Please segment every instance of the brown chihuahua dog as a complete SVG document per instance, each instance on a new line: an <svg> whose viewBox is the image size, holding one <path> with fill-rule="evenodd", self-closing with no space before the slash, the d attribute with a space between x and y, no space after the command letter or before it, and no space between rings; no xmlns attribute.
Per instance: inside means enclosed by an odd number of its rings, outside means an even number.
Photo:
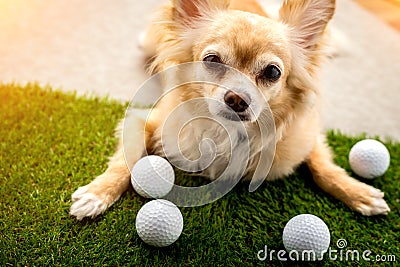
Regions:
<svg viewBox="0 0 400 267"><path fill-rule="evenodd" d="M325 42L326 28L335 11L335 0L285 0L280 10L278 19L271 19L255 0L172 0L170 4L163 7L145 36L143 47L147 55L153 58L151 71L158 72L184 63L197 62L211 62L225 65L237 70L251 80L270 107L276 131L275 152L270 171L262 174L257 179L270 180L288 176L302 163L306 163L311 171L315 182L325 191L345 203L351 208L365 215L387 214L390 210L383 198L384 194L379 190L350 177L343 169L334 164L331 152L325 143L321 132L319 106L319 91L316 78L320 63L324 56L323 49ZM94 217L102 213L117 200L130 185L130 168L147 153L164 156L162 135L174 134L177 130L173 128L174 123L165 124L169 114L178 106L193 99L206 98L217 100L217 104L193 105L187 110L193 112L200 108L211 117L220 117L233 125L239 121L228 112L237 113L240 123L244 123L250 142L250 155L244 176L252 176L264 147L256 123L266 110L256 92L242 86L231 86L237 91L215 86L206 86L186 84L167 95L156 107L147 121L133 114L128 115L119 126L119 145L116 152L109 162L108 169L89 184L78 189L72 196L71 214L80 220L86 217ZM190 128L179 133L180 150L186 157L196 159L199 153L198 142L193 142L208 136L214 138L219 156L230 153L230 149L223 140L227 137L214 124L204 121L200 123L193 123ZM203 174L215 180L226 164L211 164ZM122 142L122 124L129 133ZM229 134L240 135L239 131L232 125ZM181 118L177 116L173 118L179 126ZM239 144L233 144L232 148L240 150ZM236 155L241 155L241 151L237 151Z"/></svg>

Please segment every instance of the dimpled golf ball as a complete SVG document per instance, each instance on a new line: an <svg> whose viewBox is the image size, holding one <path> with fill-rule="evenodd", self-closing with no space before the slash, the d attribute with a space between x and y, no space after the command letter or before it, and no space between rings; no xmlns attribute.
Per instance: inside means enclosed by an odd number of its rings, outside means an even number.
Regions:
<svg viewBox="0 0 400 267"><path fill-rule="evenodd" d="M297 251L300 259L306 260L310 260L310 258L301 258L303 251L314 251L315 255L315 259L318 259L322 254L328 250L330 242L330 232L326 224L318 217L314 215L308 214L302 214L294 217L288 222L284 228L283 233L283 243L285 248L289 253L292 251Z"/></svg>
<svg viewBox="0 0 400 267"><path fill-rule="evenodd" d="M139 236L145 243L157 247L163 247L168 246L175 242L179 237L183 228L183 218L181 213L177 206L167 200L157 199L158 200L153 200L145 204L139 211L136 218L136 229Z"/></svg>
<svg viewBox="0 0 400 267"><path fill-rule="evenodd" d="M381 176L385 173L389 166L390 162L390 156L389 152L385 146L380 142L375 140L369 139L365 139L355 144L350 151L349 156L349 162L352 169L356 174L364 178L370 179Z"/></svg>
<svg viewBox="0 0 400 267"><path fill-rule="evenodd" d="M136 163L131 172L131 182L133 187L137 193L144 197L149 198L161 198L168 194L171 190L174 184L175 178L174 170L168 161L161 157L152 155L141 158L137 163Z"/></svg>

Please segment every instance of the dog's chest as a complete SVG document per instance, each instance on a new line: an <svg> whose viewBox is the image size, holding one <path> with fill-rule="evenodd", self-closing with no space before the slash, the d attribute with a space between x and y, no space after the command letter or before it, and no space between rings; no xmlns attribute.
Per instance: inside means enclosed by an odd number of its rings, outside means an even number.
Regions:
<svg viewBox="0 0 400 267"><path fill-rule="evenodd" d="M208 177L213 180L222 176L225 178L232 178L241 177L245 174L247 166L257 153L260 148L255 148L252 144L256 136L249 136L248 131L236 123L228 123L223 125L214 121L207 119L199 119L186 124L182 128L179 124L165 126L159 134L159 140L156 145L154 153L167 157L169 161L177 167L185 171Z"/></svg>

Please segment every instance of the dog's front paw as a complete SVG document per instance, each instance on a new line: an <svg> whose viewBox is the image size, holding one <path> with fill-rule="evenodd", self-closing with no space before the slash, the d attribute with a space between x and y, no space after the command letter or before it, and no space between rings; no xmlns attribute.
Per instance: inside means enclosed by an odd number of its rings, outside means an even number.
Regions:
<svg viewBox="0 0 400 267"><path fill-rule="evenodd" d="M359 198L353 202L353 208L362 214L367 216L378 215L386 215L391 210L383 198L384 197L384 193L378 189L368 185L365 185L365 188L359 192Z"/></svg>
<svg viewBox="0 0 400 267"><path fill-rule="evenodd" d="M107 208L107 204L97 196L93 193L88 192L89 185L87 185L77 189L72 195L72 204L70 210L70 215L75 216L79 220L81 220L85 217L89 217L93 218L104 212Z"/></svg>

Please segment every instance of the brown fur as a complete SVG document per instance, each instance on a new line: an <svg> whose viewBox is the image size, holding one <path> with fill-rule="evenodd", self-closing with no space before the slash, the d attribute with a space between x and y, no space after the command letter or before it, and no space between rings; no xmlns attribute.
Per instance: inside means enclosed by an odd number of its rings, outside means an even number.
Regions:
<svg viewBox="0 0 400 267"><path fill-rule="evenodd" d="M281 8L279 21L275 21L267 16L255 0L172 0L171 4L164 6L160 11L156 20L149 29L144 40L144 50L153 60L150 71L154 73L182 63L201 61L209 47L216 46L224 63L239 70L257 85L268 102L273 113L277 135L275 156L271 170L262 177L271 180L289 175L303 162L307 163L317 184L325 191L347 204L351 208L365 215L385 214L390 210L383 198L383 193L350 177L344 170L334 164L329 150L320 135L319 108L319 91L316 77L323 54L324 36L327 24L334 14L335 0L286 0ZM107 170L90 184L80 188L73 195L71 214L80 219L87 216L93 217L101 213L119 198L129 185L130 173L127 165L131 166L147 152L163 155L161 147L161 130L163 124L171 111L182 102L199 97L215 97L216 88L207 88L199 86L185 85L167 95L152 113L149 121L146 123L133 115L128 116L124 121L128 127L123 134L131 133L124 137L126 160L121 145L111 159ZM264 82L258 77L269 62L277 63L282 71L282 76L278 81L271 83ZM247 124L247 131L255 136L251 145L255 149L259 149L256 126L254 122ZM250 160L246 175L254 172L259 154L257 151ZM196 154L184 135L183 140L183 151L195 158ZM218 172L218 168L207 174L212 180ZM211 134L199 124L197 130L207 134ZM194 140L199 132L192 132Z"/></svg>

